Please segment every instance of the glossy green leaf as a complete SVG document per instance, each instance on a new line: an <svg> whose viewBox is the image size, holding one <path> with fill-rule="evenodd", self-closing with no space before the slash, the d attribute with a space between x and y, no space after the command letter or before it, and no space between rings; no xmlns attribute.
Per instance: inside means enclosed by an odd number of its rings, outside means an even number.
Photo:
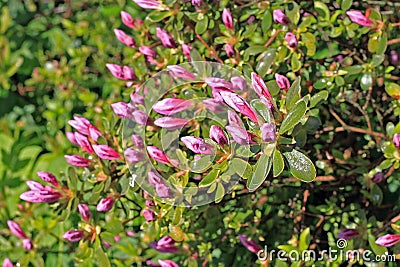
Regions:
<svg viewBox="0 0 400 267"><path fill-rule="evenodd" d="M308 32L301 34L301 39L304 43L307 49L307 54L308 56L312 56L315 55L316 49L316 41L315 37L312 33Z"/></svg>
<svg viewBox="0 0 400 267"><path fill-rule="evenodd" d="M146 18L146 19L152 22L158 22L166 18L171 16L172 15L172 11L164 12L157 10L153 10Z"/></svg>
<svg viewBox="0 0 400 267"><path fill-rule="evenodd" d="M302 153L294 149L293 150L286 152L283 153L283 155L286 159L288 163L291 174L295 177L301 180L306 182L310 182L314 180L316 176L316 170L314 165L310 159Z"/></svg>
<svg viewBox="0 0 400 267"><path fill-rule="evenodd" d="M291 67L293 72L295 72L301 69L302 65L302 63L298 58L296 54L297 53L293 53L291 59Z"/></svg>
<svg viewBox="0 0 400 267"><path fill-rule="evenodd" d="M342 0L341 4L341 8L343 11L347 11L352 5L352 0Z"/></svg>
<svg viewBox="0 0 400 267"><path fill-rule="evenodd" d="M280 134L283 134L289 131L294 128L294 127L300 120L304 115L307 109L306 104L304 101L299 101L295 106L287 115L282 122L279 131Z"/></svg>
<svg viewBox="0 0 400 267"><path fill-rule="evenodd" d="M292 84L290 88L288 90L286 97L286 107L289 111L293 108L294 108L296 102L300 99L301 85L301 77L298 77Z"/></svg>
<svg viewBox="0 0 400 267"><path fill-rule="evenodd" d="M273 121L273 116L267 106L258 99L253 99L250 103L250 104L253 108L255 110L259 113L266 123L274 122Z"/></svg>
<svg viewBox="0 0 400 267"><path fill-rule="evenodd" d="M291 9L287 8L285 13L286 13L287 16L293 24L297 25L300 18L300 7L296 2L292 1L291 4Z"/></svg>
<svg viewBox="0 0 400 267"><path fill-rule="evenodd" d="M387 253L388 252L387 248L379 245L375 243L376 240L374 236L370 234L369 236L368 234L368 242L371 248L375 255L383 255Z"/></svg>
<svg viewBox="0 0 400 267"><path fill-rule="evenodd" d="M200 187L204 187L208 186L215 181L218 176L219 176L220 172L220 170L218 169L213 169L200 181L199 186Z"/></svg>
<svg viewBox="0 0 400 267"><path fill-rule="evenodd" d="M276 177L280 175L284 169L284 160L281 152L277 149L275 149L273 156L273 177Z"/></svg>
<svg viewBox="0 0 400 267"><path fill-rule="evenodd" d="M252 177L251 178L247 180L247 187L250 191L254 191L263 184L263 183L267 177L270 171L272 163L272 157L265 155L267 154L262 154L260 158L258 160L256 164L256 167Z"/></svg>
<svg viewBox="0 0 400 267"><path fill-rule="evenodd" d="M387 48L387 34L384 32L383 32L381 37L380 37L377 45L376 52L378 54L384 54Z"/></svg>
<svg viewBox="0 0 400 267"><path fill-rule="evenodd" d="M315 1L314 3L314 7L317 11L319 15L327 21L329 21L330 17L330 12L328 6L324 3L319 1Z"/></svg>
<svg viewBox="0 0 400 267"><path fill-rule="evenodd" d="M381 54L380 55L376 54L372 56L372 63L373 67L377 67L377 66L381 65L385 58L385 55Z"/></svg>
<svg viewBox="0 0 400 267"><path fill-rule="evenodd" d="M391 96L395 98L400 99L400 85L395 83L389 82L385 82L385 89L387 93Z"/></svg>
<svg viewBox="0 0 400 267"><path fill-rule="evenodd" d="M96 248L95 253L97 262L97 266L102 267L111 267L111 265L109 259L107 255L102 249L103 248L100 247Z"/></svg>
<svg viewBox="0 0 400 267"><path fill-rule="evenodd" d="M222 200L225 194L225 190L224 186L220 183L218 183L217 186L215 197L215 202L218 203Z"/></svg>
<svg viewBox="0 0 400 267"><path fill-rule="evenodd" d="M362 89L364 90L368 90L372 85L373 81L371 73L364 73L361 77L360 84Z"/></svg>
<svg viewBox="0 0 400 267"><path fill-rule="evenodd" d="M208 25L208 16L204 16L202 20L198 21L195 26L195 32L198 34L202 34L207 31Z"/></svg>
<svg viewBox="0 0 400 267"><path fill-rule="evenodd" d="M299 243L298 247L300 251L304 251L305 250L309 247L310 241L310 228L305 228L301 233L299 237Z"/></svg>
<svg viewBox="0 0 400 267"><path fill-rule="evenodd" d="M212 166L212 163L211 156L202 156L201 158L192 162L190 168L191 166L191 171L197 173L202 173L208 169Z"/></svg>
<svg viewBox="0 0 400 267"><path fill-rule="evenodd" d="M261 28L264 33L265 33L271 28L273 20L272 19L272 15L270 11L265 11L263 17L262 16Z"/></svg>
<svg viewBox="0 0 400 267"><path fill-rule="evenodd" d="M235 171L238 175L245 179L249 179L252 176L253 172L252 166L247 162L242 159L238 158L233 158L230 163Z"/></svg>
<svg viewBox="0 0 400 267"><path fill-rule="evenodd" d="M274 49L270 49L261 55L260 56L258 63L256 67L256 71L261 77L265 77L273 62L275 58L276 54L276 50Z"/></svg>

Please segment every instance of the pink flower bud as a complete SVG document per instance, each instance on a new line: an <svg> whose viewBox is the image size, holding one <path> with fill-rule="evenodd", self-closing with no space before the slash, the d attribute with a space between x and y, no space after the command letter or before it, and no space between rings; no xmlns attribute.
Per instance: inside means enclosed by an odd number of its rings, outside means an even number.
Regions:
<svg viewBox="0 0 400 267"><path fill-rule="evenodd" d="M224 145L228 143L228 140L223 131L222 128L216 125L212 125L210 128L210 130L209 134L210 138L220 145Z"/></svg>
<svg viewBox="0 0 400 267"><path fill-rule="evenodd" d="M221 102L211 98L209 99L205 99L204 98L203 103L205 107L205 108L213 112L217 113L221 113L225 111L226 110L224 106L220 104L222 103Z"/></svg>
<svg viewBox="0 0 400 267"><path fill-rule="evenodd" d="M147 146L147 150L150 157L156 161L165 164L169 164L170 162L166 154L160 149L154 146Z"/></svg>
<svg viewBox="0 0 400 267"><path fill-rule="evenodd" d="M150 243L150 247L151 247L156 250L163 253L174 253L178 251L178 249L175 245L175 241L169 236L165 236L159 240L155 242Z"/></svg>
<svg viewBox="0 0 400 267"><path fill-rule="evenodd" d="M116 115L122 118L126 118L126 117L130 118L132 113L134 110L134 109L130 104L123 102L117 102L110 105L112 106L113 111Z"/></svg>
<svg viewBox="0 0 400 267"><path fill-rule="evenodd" d="M395 133L397 134L394 134L393 139L394 146L398 149L400 149L400 135L399 133Z"/></svg>
<svg viewBox="0 0 400 267"><path fill-rule="evenodd" d="M122 11L120 12L121 16L121 19L123 23L124 24L128 27L130 28L134 28L135 26L135 22L131 15L128 13L124 11Z"/></svg>
<svg viewBox="0 0 400 267"><path fill-rule="evenodd" d="M233 76L231 79L231 82L233 86L233 90L238 91L246 91L248 90L247 83L242 77L237 76Z"/></svg>
<svg viewBox="0 0 400 267"><path fill-rule="evenodd" d="M30 251L28 250L32 250L33 246L33 245L32 241L28 238L24 239L23 240L23 247L24 249Z"/></svg>
<svg viewBox="0 0 400 267"><path fill-rule="evenodd" d="M87 137L77 132L76 134L75 132L75 137L77 141L79 146L87 152L91 154L92 152L93 154L93 149Z"/></svg>
<svg viewBox="0 0 400 267"><path fill-rule="evenodd" d="M39 191L48 190L48 189L52 190L52 188L51 187L47 187L38 182L29 180L29 181L26 182L26 183L31 190L35 191Z"/></svg>
<svg viewBox="0 0 400 267"><path fill-rule="evenodd" d="M56 177L52 174L48 172L40 171L41 172L37 172L37 174L42 180L51 184L57 187L59 186L59 184Z"/></svg>
<svg viewBox="0 0 400 267"><path fill-rule="evenodd" d="M393 50L391 50L390 53L390 58L389 56L391 64L395 66L398 65L399 61L399 55L397 51Z"/></svg>
<svg viewBox="0 0 400 267"><path fill-rule="evenodd" d="M155 123L154 124L162 128L164 128L170 130L174 130L179 129L188 125L189 120L180 118L168 117L162 117L153 122Z"/></svg>
<svg viewBox="0 0 400 267"><path fill-rule="evenodd" d="M93 149L94 151L100 158L108 160L113 160L120 159L121 157L118 152L117 152L112 148L106 145L93 145Z"/></svg>
<svg viewBox="0 0 400 267"><path fill-rule="evenodd" d="M236 126L242 128L244 128L244 126L243 122L240 117L236 114L237 113L231 110L228 110L228 121L230 126Z"/></svg>
<svg viewBox="0 0 400 267"><path fill-rule="evenodd" d="M290 22L289 18L288 18L282 10L278 9L277 9L273 11L273 18L274 22L284 25L288 25Z"/></svg>
<svg viewBox="0 0 400 267"><path fill-rule="evenodd" d="M139 109L132 112L132 116L133 118L136 122L137 123L141 125L149 125L153 123L152 119L148 117L146 113L142 110L139 110Z"/></svg>
<svg viewBox="0 0 400 267"><path fill-rule="evenodd" d="M238 144L243 145L255 144L257 142L255 142L251 139L255 136L244 129L236 126L226 126L225 128L232 137Z"/></svg>
<svg viewBox="0 0 400 267"><path fill-rule="evenodd" d="M225 26L230 29L233 30L233 21L231 13L228 9L224 8L222 15L222 19Z"/></svg>
<svg viewBox="0 0 400 267"><path fill-rule="evenodd" d="M6 258L3 260L2 267L12 267L14 266L10 259L8 258Z"/></svg>
<svg viewBox="0 0 400 267"><path fill-rule="evenodd" d="M388 247L394 246L396 244L400 241L400 234L387 234L383 236L382 236L377 239L375 243L381 246Z"/></svg>
<svg viewBox="0 0 400 267"><path fill-rule="evenodd" d="M131 137L131 138L133 145L140 149L143 149L144 147L144 142L141 136L134 134Z"/></svg>
<svg viewBox="0 0 400 267"><path fill-rule="evenodd" d="M20 195L20 199L21 199L28 202L35 203L50 203L57 202L62 196L61 194L52 190L47 190L35 191L31 190L23 193Z"/></svg>
<svg viewBox="0 0 400 267"><path fill-rule="evenodd" d="M233 91L233 86L231 82L229 82L222 78L210 77L208 77L203 80L207 83L207 85L214 89Z"/></svg>
<svg viewBox="0 0 400 267"><path fill-rule="evenodd" d="M338 237L339 239L343 239L348 240L353 238L359 235L358 231L355 229L350 229L347 228L343 229L339 232Z"/></svg>
<svg viewBox="0 0 400 267"><path fill-rule="evenodd" d="M69 120L68 123L80 133L84 135L89 135L89 126L91 125L90 121L83 117L78 116L74 116L74 120Z"/></svg>
<svg viewBox="0 0 400 267"><path fill-rule="evenodd" d="M106 66L113 76L121 80L132 80L136 79L136 76L132 68L131 68L127 66L122 66L115 64L106 64Z"/></svg>
<svg viewBox="0 0 400 267"><path fill-rule="evenodd" d="M23 231L19 224L11 220L7 220L7 223L10 230L13 235L17 237L22 239L26 239L27 237L26 233Z"/></svg>
<svg viewBox="0 0 400 267"><path fill-rule="evenodd" d="M372 180L372 182L376 183L380 183L384 180L384 176L382 172L379 172L377 173L373 176L371 180Z"/></svg>
<svg viewBox="0 0 400 267"><path fill-rule="evenodd" d="M350 10L345 13L349 16L349 17L351 21L361 26L369 27L372 26L373 22L373 21L368 18L361 12L357 10Z"/></svg>
<svg viewBox="0 0 400 267"><path fill-rule="evenodd" d="M260 97L263 96L268 99L272 99L272 96L269 91L265 83L259 75L253 72L251 75L252 82L252 86L254 90Z"/></svg>
<svg viewBox="0 0 400 267"><path fill-rule="evenodd" d="M192 73L180 66L176 65L171 65L167 67L167 69L172 76L176 78L179 78L187 80L195 80L196 78L196 76Z"/></svg>
<svg viewBox="0 0 400 267"><path fill-rule="evenodd" d="M275 79L279 88L283 89L284 91L288 91L288 90L290 87L290 83L288 79L283 75L281 75L277 73L275 75Z"/></svg>
<svg viewBox="0 0 400 267"><path fill-rule="evenodd" d="M253 240L249 239L246 235L241 234L240 233L239 238L244 247L249 250L249 251L257 254L262 248Z"/></svg>
<svg viewBox="0 0 400 267"><path fill-rule="evenodd" d="M145 101L144 103L144 97L138 93L132 93L130 96L131 101L135 104L140 105L144 105Z"/></svg>
<svg viewBox="0 0 400 267"><path fill-rule="evenodd" d="M142 214L146 221L149 222L155 221L156 217L156 215L152 210L146 209L144 210L143 210Z"/></svg>
<svg viewBox="0 0 400 267"><path fill-rule="evenodd" d="M133 0L136 4L145 9L158 9L162 7L161 3L155 0Z"/></svg>
<svg viewBox="0 0 400 267"><path fill-rule="evenodd" d="M150 208L155 207L155 204L153 200L146 200L145 204L146 206L146 207Z"/></svg>
<svg viewBox="0 0 400 267"><path fill-rule="evenodd" d="M145 155L142 153L131 148L127 148L124 152L125 159L130 163L132 164L136 164L137 163L145 160Z"/></svg>
<svg viewBox="0 0 400 267"><path fill-rule="evenodd" d="M158 27L156 29L156 34L157 38L161 41L164 47L169 48L176 48L176 44L174 40L169 34L168 32Z"/></svg>
<svg viewBox="0 0 400 267"><path fill-rule="evenodd" d="M182 44L182 51L185 57L186 57L190 62L191 58L190 52L192 48L191 46L186 44Z"/></svg>
<svg viewBox="0 0 400 267"><path fill-rule="evenodd" d="M144 55L147 56L152 57L156 57L156 55L157 55L155 51L150 48L152 47L146 46L140 46L139 48L139 52Z"/></svg>
<svg viewBox="0 0 400 267"><path fill-rule="evenodd" d="M176 98L167 98L162 100L155 103L152 108L157 112L160 114L165 115L172 115L185 110L188 109L193 106L193 102L189 100L180 99Z"/></svg>
<svg viewBox="0 0 400 267"><path fill-rule="evenodd" d="M270 123L264 123L260 128L262 134L262 138L264 142L275 142L276 140L276 127L274 124Z"/></svg>
<svg viewBox="0 0 400 267"><path fill-rule="evenodd" d="M180 266L171 260L163 260L159 259L158 262L160 265L160 267L178 267ZM192 1L193 3L193 0Z"/></svg>
<svg viewBox="0 0 400 267"><path fill-rule="evenodd" d="M65 232L62 237L65 239L70 242L77 242L81 240L84 236L84 231L82 230L72 230Z"/></svg>
<svg viewBox="0 0 400 267"><path fill-rule="evenodd" d="M253 23L255 19L255 16L250 16L247 21L247 22L249 25Z"/></svg>
<svg viewBox="0 0 400 267"><path fill-rule="evenodd" d="M298 46L298 42L295 35L293 33L289 32L287 32L285 36L285 40L288 44L289 46L293 48Z"/></svg>
<svg viewBox="0 0 400 267"><path fill-rule="evenodd" d="M203 0L191 0L192 5L198 7L199 7L203 4Z"/></svg>
<svg viewBox="0 0 400 267"><path fill-rule="evenodd" d="M98 139L101 135L102 137L102 134L99 129L98 130L95 126L91 125L89 127L89 135L95 143Z"/></svg>
<svg viewBox="0 0 400 267"><path fill-rule="evenodd" d="M220 94L226 104L232 108L236 111L244 115L257 124L258 122L257 114L256 113L244 99L240 96L234 93L226 91L222 91L218 94Z"/></svg>
<svg viewBox="0 0 400 267"><path fill-rule="evenodd" d="M100 200L96 208L97 211L100 212L106 212L112 209L112 208L114 204L114 199L112 197L108 197Z"/></svg>
<svg viewBox="0 0 400 267"><path fill-rule="evenodd" d="M136 45L135 41L132 37L128 35L123 31L118 29L114 29L114 32L118 40L123 44L132 48L134 48Z"/></svg>
<svg viewBox="0 0 400 267"><path fill-rule="evenodd" d="M92 216L91 212L88 206L89 205L83 204L78 204L77 209L78 207L78 210L82 217L86 222L88 222Z"/></svg>
<svg viewBox="0 0 400 267"><path fill-rule="evenodd" d="M91 161L91 160L75 155L64 155L65 158L67 162L68 163L73 166L80 167L87 167Z"/></svg>
<svg viewBox="0 0 400 267"><path fill-rule="evenodd" d="M73 144L77 146L78 146L78 144L75 137L75 133L73 132L66 132L66 136L69 141Z"/></svg>
<svg viewBox="0 0 400 267"><path fill-rule="evenodd" d="M192 136L185 136L187 137L182 137L181 140L187 148L194 152L194 153L211 155L214 154L215 150L214 146L205 142L203 138Z"/></svg>
<svg viewBox="0 0 400 267"><path fill-rule="evenodd" d="M224 47L224 49L228 57L234 57L235 53L233 46L229 44L226 44Z"/></svg>

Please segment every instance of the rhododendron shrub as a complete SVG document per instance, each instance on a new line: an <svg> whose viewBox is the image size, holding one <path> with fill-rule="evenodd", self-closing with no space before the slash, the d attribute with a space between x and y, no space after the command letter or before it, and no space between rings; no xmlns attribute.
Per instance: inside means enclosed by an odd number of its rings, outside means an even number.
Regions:
<svg viewBox="0 0 400 267"><path fill-rule="evenodd" d="M377 256L392 255L391 261L400 256L399 176L396 171L400 166L400 127L398 123L400 87L397 52L399 17L368 3L344 0L327 2L245 1L179 1L135 0L120 8L120 23L112 26L106 34L114 34L119 43L103 67L121 89L117 94L96 103L105 113L72 114L64 133L71 146L64 158L69 167L59 174L43 169L29 179L19 196L18 211L7 215L2 233L3 266L21 265L78 264L85 266L269 266L284 266L362 264L369 260L356 258L353 250L368 251ZM323 251L329 248L351 253L352 257L289 258L292 252ZM267 257L272 249L280 249L287 258Z"/></svg>

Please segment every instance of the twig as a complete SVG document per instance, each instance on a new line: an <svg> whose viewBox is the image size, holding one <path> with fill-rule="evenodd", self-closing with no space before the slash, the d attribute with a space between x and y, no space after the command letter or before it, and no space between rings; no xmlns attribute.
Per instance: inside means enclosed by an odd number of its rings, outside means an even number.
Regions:
<svg viewBox="0 0 400 267"><path fill-rule="evenodd" d="M217 54L215 49L210 47L199 34L196 34L196 36L206 47L210 52L210 55L214 57L219 63L223 64L223 62L221 58L219 58Z"/></svg>
<svg viewBox="0 0 400 267"><path fill-rule="evenodd" d="M276 30L274 34L270 37L268 41L266 42L265 47L267 47L274 41L276 37L281 31L282 30Z"/></svg>
<svg viewBox="0 0 400 267"><path fill-rule="evenodd" d="M394 39L387 41L387 45L392 45L393 44L400 43L400 38L395 38L397 39Z"/></svg>

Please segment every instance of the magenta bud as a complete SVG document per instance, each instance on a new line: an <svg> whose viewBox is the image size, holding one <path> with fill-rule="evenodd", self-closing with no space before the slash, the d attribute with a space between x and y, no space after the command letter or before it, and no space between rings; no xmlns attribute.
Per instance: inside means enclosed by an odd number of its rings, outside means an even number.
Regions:
<svg viewBox="0 0 400 267"><path fill-rule="evenodd" d="M114 203L114 199L112 197L109 197L101 199L97 205L96 210L100 212L106 212L112 209Z"/></svg>
<svg viewBox="0 0 400 267"><path fill-rule="evenodd" d="M372 182L376 183L380 183L384 180L384 176L382 172L379 172L375 174L372 178Z"/></svg>
<svg viewBox="0 0 400 267"><path fill-rule="evenodd" d="M146 46L140 46L139 48L139 52L145 56L153 57L157 57L155 56L157 55L155 51L150 48L152 47Z"/></svg>
<svg viewBox="0 0 400 267"><path fill-rule="evenodd" d="M135 22L131 15L128 13L124 11L122 11L120 12L121 16L121 19L124 25L125 24L127 27L131 28L135 28Z"/></svg>
<svg viewBox="0 0 400 267"><path fill-rule="evenodd" d="M400 149L400 135L399 133L395 133L397 134L394 134L393 138L393 142L394 146L398 149Z"/></svg>
<svg viewBox="0 0 400 267"><path fill-rule="evenodd" d="M265 83L261 77L257 74L253 72L252 74L251 72L252 86L254 90L260 97L263 96L267 99L272 99L272 96L269 91Z"/></svg>
<svg viewBox="0 0 400 267"><path fill-rule="evenodd" d="M26 239L27 237L26 233L23 231L19 224L11 220L8 220L7 223L10 230L13 235L17 237L22 239Z"/></svg>
<svg viewBox="0 0 400 267"><path fill-rule="evenodd" d="M231 78L231 82L235 91L246 91L248 90L247 83L242 77L238 76L235 76Z"/></svg>
<svg viewBox="0 0 400 267"><path fill-rule="evenodd" d="M221 127L216 125L212 125L210 128L210 130L209 135L211 139L220 145L224 145L228 143L228 140L223 131Z"/></svg>
<svg viewBox="0 0 400 267"><path fill-rule="evenodd" d="M144 142L141 136L134 134L131 136L131 140L134 146L140 149L143 149L144 147Z"/></svg>
<svg viewBox="0 0 400 267"><path fill-rule="evenodd" d="M350 229L346 228L344 229L343 229L338 233L338 237L339 239L343 239L348 240L353 238L359 235L358 231L355 229Z"/></svg>
<svg viewBox="0 0 400 267"><path fill-rule="evenodd" d="M224 106L220 103L222 102L216 100L212 98L208 99L204 99L203 102L205 108L213 112L217 113L221 113L225 111L226 110Z"/></svg>
<svg viewBox="0 0 400 267"><path fill-rule="evenodd" d="M233 30L233 19L231 13L228 9L224 8L222 15L222 20L225 26L230 29Z"/></svg>
<svg viewBox="0 0 400 267"><path fill-rule="evenodd" d="M147 146L147 150L150 157L156 161L165 164L169 164L170 162L166 154L160 149L154 146Z"/></svg>
<svg viewBox="0 0 400 267"><path fill-rule="evenodd" d="M6 258L3 260L2 267L12 267L14 266L10 259L8 258Z"/></svg>
<svg viewBox="0 0 400 267"><path fill-rule="evenodd" d="M152 119L148 117L146 113L142 110L138 110L140 109L133 111L131 115L136 122L137 123L141 125L148 125L152 124Z"/></svg>
<svg viewBox="0 0 400 267"><path fill-rule="evenodd" d="M286 76L278 74L277 72L275 75L275 79L279 88L283 89L284 91L288 91L288 90L290 87L290 83L288 79L287 80Z"/></svg>
<svg viewBox="0 0 400 267"><path fill-rule="evenodd" d="M98 139L101 135L102 137L102 134L99 129L98 130L95 126L91 125L89 127L89 135L95 143Z"/></svg>
<svg viewBox="0 0 400 267"><path fill-rule="evenodd" d="M67 162L68 163L73 166L80 167L86 167L90 165L91 160L75 155L64 155L65 158Z"/></svg>
<svg viewBox="0 0 400 267"><path fill-rule="evenodd" d="M20 199L21 199L28 202L35 203L52 203L58 201L62 196L61 194L52 190L47 190L35 191L31 190L23 193L20 195Z"/></svg>
<svg viewBox="0 0 400 267"><path fill-rule="evenodd" d="M146 200L145 203L146 207L150 208L155 207L155 204L153 200Z"/></svg>
<svg viewBox="0 0 400 267"><path fill-rule="evenodd" d="M255 16L250 16L247 21L247 22L249 25L253 23L255 19Z"/></svg>
<svg viewBox="0 0 400 267"><path fill-rule="evenodd" d="M181 140L187 148L194 152L194 153L211 155L214 154L215 150L214 146L205 142L203 138L192 136L185 136L187 137L182 137Z"/></svg>
<svg viewBox="0 0 400 267"><path fill-rule="evenodd" d="M160 265L160 267L178 267L180 266L171 260L163 260L159 259L158 262ZM193 3L193 0L192 1Z"/></svg>
<svg viewBox="0 0 400 267"><path fill-rule="evenodd" d="M192 48L191 46L186 44L182 44L181 47L182 45L182 51L185 57L190 61L191 57L190 52Z"/></svg>
<svg viewBox="0 0 400 267"><path fill-rule="evenodd" d="M160 9L162 7L161 3L155 0L133 0L136 4L145 9Z"/></svg>
<svg viewBox="0 0 400 267"><path fill-rule="evenodd" d="M156 29L156 35L159 40L160 38L160 40L164 47L169 48L176 48L176 44L174 40L169 34L168 32L158 27Z"/></svg>
<svg viewBox="0 0 400 267"><path fill-rule="evenodd" d="M56 177L52 174L48 172L40 171L41 172L37 172L37 174L42 180L51 184L57 187L59 186L59 184Z"/></svg>
<svg viewBox="0 0 400 267"><path fill-rule="evenodd" d="M77 141L79 146L87 152L89 153L93 153L94 152L90 142L89 141L87 137L77 132L76 134L75 132L75 137Z"/></svg>
<svg viewBox="0 0 400 267"><path fill-rule="evenodd" d="M396 66L397 64L398 66L399 60L399 55L397 51L393 50L391 50L390 53L390 60L391 64Z"/></svg>
<svg viewBox="0 0 400 267"><path fill-rule="evenodd" d="M82 217L86 222L88 222L92 216L91 212L88 206L89 205L83 204L78 204L77 209L78 207L78 210Z"/></svg>
<svg viewBox="0 0 400 267"><path fill-rule="evenodd" d="M48 189L52 190L52 188L51 187L47 187L43 185L42 184L35 181L28 180L26 183L29 188L34 191L41 191L48 190Z"/></svg>
<svg viewBox="0 0 400 267"><path fill-rule="evenodd" d="M148 223L149 222L155 221L156 217L156 215L153 211L149 209L146 209L142 211L142 215Z"/></svg>
<svg viewBox="0 0 400 267"><path fill-rule="evenodd" d="M122 118L128 117L130 115L128 114L133 112L133 108L127 103L123 102L117 102L110 105L112 106L113 111L116 115Z"/></svg>
<svg viewBox="0 0 400 267"><path fill-rule="evenodd" d="M158 113L164 115L172 115L185 110L188 109L193 106L193 102L189 100L180 99L176 98L167 98L162 100L155 103L152 108Z"/></svg>
<svg viewBox="0 0 400 267"><path fill-rule="evenodd" d="M277 9L273 11L273 18L274 22L284 25L288 25L290 22L289 18L288 18L282 10L278 9Z"/></svg>
<svg viewBox="0 0 400 267"><path fill-rule="evenodd" d="M65 239L70 242L77 242L81 240L84 236L84 231L82 230L72 230L65 232L62 237Z"/></svg>
<svg viewBox="0 0 400 267"><path fill-rule="evenodd" d="M176 78L179 78L187 80L195 80L196 78L196 76L192 73L180 66L176 65L170 65L172 66L168 66L167 69L172 76Z"/></svg>
<svg viewBox="0 0 400 267"><path fill-rule="evenodd" d="M361 12L357 10L350 10L346 12L352 22L357 24L361 26L369 27L372 26L373 22L373 21L368 18Z"/></svg>
<svg viewBox="0 0 400 267"><path fill-rule="evenodd" d="M109 160L113 160L120 159L121 157L118 152L117 152L112 148L106 145L93 145L94 152L101 158L104 159Z"/></svg>
<svg viewBox="0 0 400 267"><path fill-rule="evenodd" d="M89 135L89 126L91 125L90 121L83 117L78 116L74 116L74 118L73 120L69 120L68 123L80 133L84 135Z"/></svg>
<svg viewBox="0 0 400 267"><path fill-rule="evenodd" d="M145 101L144 103L144 97L138 93L132 93L130 96L131 101L135 104L140 105L144 105Z"/></svg>
<svg viewBox="0 0 400 267"><path fill-rule="evenodd" d="M226 51L227 56L231 58L234 57L235 53L233 46L229 44L226 44L224 47L225 53Z"/></svg>
<svg viewBox="0 0 400 267"><path fill-rule="evenodd" d="M160 252L165 253L174 253L178 251L178 249L175 245L175 241L169 236L165 236L159 240L155 242L150 243L150 246L154 249Z"/></svg>
<svg viewBox="0 0 400 267"><path fill-rule="evenodd" d="M260 128L262 134L262 138L264 142L275 142L276 140L276 126L272 123L264 123Z"/></svg>
<svg viewBox="0 0 400 267"><path fill-rule="evenodd" d="M191 0L192 5L198 7L199 7L203 4L203 0Z"/></svg>
<svg viewBox="0 0 400 267"><path fill-rule="evenodd" d="M141 152L135 150L131 148L127 148L124 152L125 159L130 163L132 164L136 164L137 163L145 160L145 155Z"/></svg>
<svg viewBox="0 0 400 267"><path fill-rule="evenodd" d="M118 29L114 29L114 32L118 40L123 44L132 48L134 48L136 45L135 41L132 37L128 35L123 31Z"/></svg>
<svg viewBox="0 0 400 267"><path fill-rule="evenodd" d="M108 64L110 63L106 64L107 69L110 71L113 76L121 80L132 80L136 79L136 76L132 68L131 68L127 66L122 66L115 64Z"/></svg>
<svg viewBox="0 0 400 267"><path fill-rule="evenodd" d="M256 144L254 143L257 143L252 140L253 136L254 135L248 132L244 129L240 127L236 126L226 126L225 128L232 137L238 144L243 145Z"/></svg>
<svg viewBox="0 0 400 267"><path fill-rule="evenodd" d="M293 48L298 46L298 42L295 35L293 33L289 32L287 32L285 36L285 40L288 44L289 46Z"/></svg>
<svg viewBox="0 0 400 267"><path fill-rule="evenodd" d="M233 86L231 82L229 82L222 78L210 77L208 77L203 80L207 83L208 87L209 86L213 89L224 90L233 91Z"/></svg>
<svg viewBox="0 0 400 267"><path fill-rule="evenodd" d="M243 122L240 117L236 114L237 113L231 110L228 110L228 121L230 126L235 126L239 127L244 128L244 126Z"/></svg>
<svg viewBox="0 0 400 267"><path fill-rule="evenodd" d="M174 130L179 129L188 125L189 120L180 118L168 117L163 117L154 121L154 124L157 126L170 130Z"/></svg>
<svg viewBox="0 0 400 267"><path fill-rule="evenodd" d="M400 241L400 234L387 234L383 236L382 236L377 239L375 243L381 246L388 247L394 246L396 244Z"/></svg>
<svg viewBox="0 0 400 267"><path fill-rule="evenodd" d="M77 146L78 146L78 144L75 137L75 133L73 132L66 132L66 136L69 141L73 144Z"/></svg>
<svg viewBox="0 0 400 267"><path fill-rule="evenodd" d="M232 108L236 111L242 114L247 117L255 123L257 124L258 122L257 114L256 113L244 99L240 96L234 93L226 91L222 91L218 94L220 94L226 104Z"/></svg>
<svg viewBox="0 0 400 267"><path fill-rule="evenodd" d="M257 254L262 248L253 240L249 239L246 235L240 233L239 238L244 247L249 250L249 251Z"/></svg>
<svg viewBox="0 0 400 267"><path fill-rule="evenodd" d="M33 246L33 245L32 241L28 238L24 239L23 240L23 247L24 249L30 251L28 250L32 250Z"/></svg>

